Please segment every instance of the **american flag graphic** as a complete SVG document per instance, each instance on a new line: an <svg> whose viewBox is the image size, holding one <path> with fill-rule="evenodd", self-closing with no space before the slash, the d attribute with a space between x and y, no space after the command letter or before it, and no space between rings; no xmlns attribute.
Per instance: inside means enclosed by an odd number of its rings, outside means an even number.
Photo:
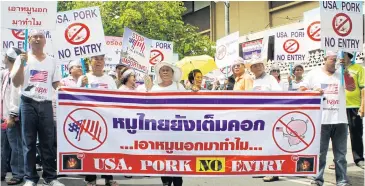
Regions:
<svg viewBox="0 0 365 186"><path fill-rule="evenodd" d="M338 94L338 84L321 84L321 89L323 89L324 93L327 94Z"/></svg>
<svg viewBox="0 0 365 186"><path fill-rule="evenodd" d="M283 132L283 128L281 127L276 127L276 132Z"/></svg>
<svg viewBox="0 0 365 186"><path fill-rule="evenodd" d="M47 81L48 76L48 72L46 71L30 70L30 81L33 82L41 82L46 83Z"/></svg>
<svg viewBox="0 0 365 186"><path fill-rule="evenodd" d="M140 52L143 53L145 49L145 42L143 41L131 38L130 38L129 42L132 43L132 49L139 48L140 48Z"/></svg>
<svg viewBox="0 0 365 186"><path fill-rule="evenodd" d="M108 84L104 83L91 83L91 88L95 88L108 89Z"/></svg>

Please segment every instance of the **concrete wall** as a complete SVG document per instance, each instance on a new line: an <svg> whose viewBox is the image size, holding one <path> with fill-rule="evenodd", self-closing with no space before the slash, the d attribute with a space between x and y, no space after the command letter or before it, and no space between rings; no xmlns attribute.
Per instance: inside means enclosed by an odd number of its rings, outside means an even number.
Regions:
<svg viewBox="0 0 365 186"><path fill-rule="evenodd" d="M268 1L244 1L240 2L234 1L230 1L230 33L238 31L240 32L240 36L261 31L267 29L271 27L272 28L292 23L297 23L303 19L303 12L310 10L319 6L319 2L295 2L279 7L273 9L269 9L269 5ZM212 9L215 19L212 24L213 34L212 40L216 40L221 38L221 37L225 36L225 6L223 2L220 2L215 4Z"/></svg>

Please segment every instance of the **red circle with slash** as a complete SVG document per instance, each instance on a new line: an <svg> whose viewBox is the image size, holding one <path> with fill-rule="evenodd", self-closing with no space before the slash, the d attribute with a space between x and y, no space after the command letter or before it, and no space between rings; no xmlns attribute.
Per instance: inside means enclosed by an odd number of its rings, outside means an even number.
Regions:
<svg viewBox="0 0 365 186"><path fill-rule="evenodd" d="M335 15L332 21L332 26L334 30L334 32L338 35L342 37L346 37L347 36L351 33L352 29L352 21L350 17L347 14L343 13L339 13ZM349 22L349 27L344 33L342 29L346 29L342 27L348 22ZM337 21L339 19L340 22L337 26ZM341 19L341 17L344 17L344 20Z"/></svg>
<svg viewBox="0 0 365 186"><path fill-rule="evenodd" d="M290 54L296 53L299 50L300 46L298 41L294 39L289 39L285 41L283 45L283 47L284 51ZM293 45L294 47L294 49L290 50Z"/></svg>
<svg viewBox="0 0 365 186"><path fill-rule="evenodd" d="M302 112L298 111L294 111L287 113L280 117L275 123L272 130L272 136L274 141L278 148L284 152L291 153L296 153L301 152L305 150L309 147L310 147L313 142L315 138L316 130L313 120L306 114ZM293 114L298 114L302 116L307 119L310 127L312 127L312 133L308 135L311 135L310 140L306 141L305 141L303 137L302 137L293 130L288 124L288 123L283 122L284 118L289 118L293 117ZM290 133L293 135L301 141L304 145L304 147L300 149L296 150L285 149L284 147L280 145L280 140L275 138L275 133L277 126L284 126L282 127L288 130L292 132Z"/></svg>
<svg viewBox="0 0 365 186"><path fill-rule="evenodd" d="M98 148L105 143L106 140L108 135L108 130L107 125L105 120L100 114L93 110L86 108L78 108L69 113L66 117L64 124L63 130L65 139L67 140L69 144L76 148L80 150L86 151L90 151L94 150ZM79 127L79 130L85 131L85 135L89 135L92 139L98 141L96 142L100 143L94 146L96 147L88 148L81 147L73 143L67 134L67 131L69 131L68 127L71 127L67 124L71 123L67 121L70 121L75 124ZM89 123L85 122L81 123L78 119L74 119L75 115L81 115L85 116L85 113L77 114L74 113L79 112L86 112L84 111L88 112L87 115L93 115L100 119L101 123L100 128L104 128L105 130L105 135L101 141L92 131L94 128L94 123L89 122ZM99 131L97 129L98 124L96 127L95 125L95 131ZM82 133L81 131L78 135L79 135L83 134ZM101 129L99 133L100 135L101 131Z"/></svg>
<svg viewBox="0 0 365 186"><path fill-rule="evenodd" d="M20 40L24 40L25 38L24 30L20 29L12 29L12 33L15 38Z"/></svg>
<svg viewBox="0 0 365 186"><path fill-rule="evenodd" d="M74 23L70 25L66 28L64 35L65 35L65 38L70 44L75 45L80 45L84 43L89 39L90 35L90 30L87 25L86 25L82 23ZM80 37L79 34L83 31L87 32L86 33L86 36L83 38L79 40L78 38ZM72 30L76 32L70 33ZM75 41L75 37L77 40L79 41Z"/></svg>
<svg viewBox="0 0 365 186"><path fill-rule="evenodd" d="M160 62L164 60L164 56L162 52L158 50L154 49L152 50L151 51L151 56L150 61L149 59L150 64L155 65Z"/></svg>
<svg viewBox="0 0 365 186"><path fill-rule="evenodd" d="M320 34L318 36L315 36L319 33L321 29L320 25L320 21L316 21L312 23L308 26L307 30L307 34L310 39L314 41L320 41L321 39ZM312 31L314 32L311 32Z"/></svg>

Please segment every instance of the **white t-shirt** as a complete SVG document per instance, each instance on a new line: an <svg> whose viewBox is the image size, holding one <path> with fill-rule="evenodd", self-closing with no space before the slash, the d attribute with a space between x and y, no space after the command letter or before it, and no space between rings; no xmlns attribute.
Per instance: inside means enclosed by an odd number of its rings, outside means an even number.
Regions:
<svg viewBox="0 0 365 186"><path fill-rule="evenodd" d="M277 81L272 75L267 74L263 76L265 77L258 78L253 80L253 90L256 91L283 91L282 88Z"/></svg>
<svg viewBox="0 0 365 186"><path fill-rule="evenodd" d="M309 89L314 90L320 88L324 91L324 95L325 99L323 102L322 119L322 124L346 124L348 123L346 111L346 101L344 88L340 84L340 71L338 70L332 75L328 75L323 71L323 67L317 67L308 73L305 77L301 85Z"/></svg>
<svg viewBox="0 0 365 186"><path fill-rule="evenodd" d="M43 61L38 61L29 51L28 56L28 60L24 69L24 82L21 88L21 95L31 98L36 101L46 101L44 100L52 101L54 90L52 83L60 81L61 77L56 61L51 57L47 55ZM11 76L13 77L18 70L21 64L22 65L21 61L20 56L18 56L15 61L13 71L12 69Z"/></svg>
<svg viewBox="0 0 365 186"><path fill-rule="evenodd" d="M110 89L114 90L117 89L116 83L115 82L111 76L104 74L103 76L99 77L96 76L91 74L91 73L86 74L86 75L88 79L88 88L97 89ZM80 87L81 87L82 83L82 80L84 76L82 76L78 79L77 86Z"/></svg>
<svg viewBox="0 0 365 186"><path fill-rule="evenodd" d="M167 91L186 91L186 90L182 84L175 82L174 82L169 86L165 87L161 87L157 84L153 85L152 89L151 87L151 92Z"/></svg>

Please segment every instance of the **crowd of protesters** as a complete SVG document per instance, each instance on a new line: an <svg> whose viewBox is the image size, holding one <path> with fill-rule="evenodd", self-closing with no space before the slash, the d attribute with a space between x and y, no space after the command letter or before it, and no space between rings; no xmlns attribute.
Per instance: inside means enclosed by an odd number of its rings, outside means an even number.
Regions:
<svg viewBox="0 0 365 186"><path fill-rule="evenodd" d="M4 61L6 69L1 71L1 121L2 125L1 154L2 159L1 180L5 180L6 173L10 170L12 177L6 181L9 186L25 182L25 186L36 186L40 178L37 173L37 165L41 162L43 173L44 185L57 186L65 186L57 180L56 155L56 133L55 106L56 90L61 86L100 89L117 89L121 91L145 91L150 92L173 91L221 91L225 90L240 91L319 91L325 99L346 100L346 106L336 105L334 109L323 109L320 143L319 166L319 173L310 185L322 186L324 182L323 176L326 164L326 157L331 139L335 161L329 162L330 168L336 169L336 177L337 185L346 185L350 183L347 177L347 137L349 128L354 163L364 169L364 163L362 133L363 129L362 118L364 114L363 105L364 70L362 66L350 61L354 56L349 53L345 53L344 59L337 59L337 53L329 51L326 52L324 65L314 69L304 76L304 66L299 63L294 64L293 71L289 74L287 83L281 79L279 67L274 66L266 73L266 61L259 59L254 59L247 62L239 57L233 61L232 68L233 75L229 77L222 83L215 81L212 86L204 88L203 83L203 73L198 69L194 69L188 74L188 86L181 83L182 71L170 62L160 62L155 67L155 82L148 76L144 76L144 84L137 86L135 71L122 64L116 66L115 73L105 74L104 70L105 62L103 55L90 57L90 72L84 75L82 73L82 66L79 60L71 61L68 66L69 70L69 76L61 79L55 60L45 54L43 50L46 43L44 32L39 30L32 30L29 35L29 40L32 50L27 54L16 48L10 48L6 53ZM161 177L163 186L183 186L183 177ZM97 175L85 175L85 182L86 186L96 186ZM338 62L345 66L345 83L342 89L340 84L341 74L338 69ZM105 185L114 186L118 185L111 175L103 175ZM280 180L278 176L267 176L262 179L267 182ZM328 86L335 87L336 92L326 91ZM250 70L254 76L249 75ZM40 156L40 162L36 158Z"/></svg>

